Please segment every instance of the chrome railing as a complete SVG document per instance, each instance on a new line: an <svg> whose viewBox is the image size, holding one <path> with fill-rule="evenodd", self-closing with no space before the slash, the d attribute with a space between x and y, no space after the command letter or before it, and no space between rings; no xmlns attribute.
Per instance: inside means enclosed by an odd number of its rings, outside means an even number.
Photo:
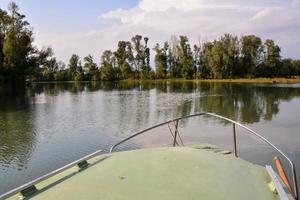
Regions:
<svg viewBox="0 0 300 200"><path fill-rule="evenodd" d="M29 196L38 191L35 186L37 184L66 170L77 165L78 165L79 168L82 169L88 166L87 160L88 160L96 156L102 152L102 150L99 150L95 152L81 158L71 163L53 171L36 179L29 182L16 188L5 193L1 195L0 196L0 200L9 198L10 197L18 193L20 193L24 196L26 196L26 193L30 195Z"/></svg>
<svg viewBox="0 0 300 200"><path fill-rule="evenodd" d="M260 139L271 147L275 150L288 161L292 173L293 185L293 196L294 196L296 200L298 200L298 195L297 180L295 168L294 164L290 158L281 150L273 144L267 139L253 130L240 123L230 119L213 113L203 112L202 113L198 113L190 115L184 116L169 120L165 122L157 124L153 126L138 132L122 140L114 145L110 148L110 153L113 152L116 147L124 143L129 140L149 131L156 128L160 127L164 125L168 125L168 127L170 123L175 123L175 128L174 135L169 126L169 129L174 139L173 144L174 147L177 142L177 137L179 137L181 141L178 129L179 122L182 120L198 116L210 116L218 118L226 121L232 123L233 129L233 153L236 158L238 155L237 151L236 130L236 126L238 126L246 130L253 135Z"/></svg>

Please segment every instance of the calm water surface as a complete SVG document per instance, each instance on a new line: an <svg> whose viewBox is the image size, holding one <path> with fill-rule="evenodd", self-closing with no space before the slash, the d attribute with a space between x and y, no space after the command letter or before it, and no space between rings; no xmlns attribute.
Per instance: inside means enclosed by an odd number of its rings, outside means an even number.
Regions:
<svg viewBox="0 0 300 200"><path fill-rule="evenodd" d="M29 86L25 89L14 91L0 88L0 194L62 166L99 149L108 150L111 145L138 130L175 117L203 111L216 113L244 123L269 139L295 161L297 171L300 176L300 84L283 85L257 84L205 83L194 83L190 82L176 83L165 82L161 83L123 84L119 83L49 84L37 84ZM212 143L232 150L232 129L231 125L219 120L205 117L200 117L180 122L180 133L185 144L196 143ZM241 129L237 129L238 133L238 152L240 156L248 160L261 164L272 162L272 158L276 153L255 138L251 137ZM172 143L167 126L135 139L120 148L125 149L159 146L166 146Z"/></svg>

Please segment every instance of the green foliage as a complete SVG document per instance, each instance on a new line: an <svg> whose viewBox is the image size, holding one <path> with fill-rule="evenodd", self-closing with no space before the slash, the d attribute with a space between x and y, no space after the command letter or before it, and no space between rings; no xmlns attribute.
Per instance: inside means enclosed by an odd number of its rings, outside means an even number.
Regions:
<svg viewBox="0 0 300 200"><path fill-rule="evenodd" d="M156 45L154 49L156 53L155 58L156 74L156 78L161 79L163 79L167 77L167 62L168 54L167 56L168 49L169 47L167 42L166 41L163 48L160 48L159 44L156 44Z"/></svg>
<svg viewBox="0 0 300 200"><path fill-rule="evenodd" d="M188 79L192 79L193 77L194 72L193 69L193 54L189 43L188 42L188 38L185 36L180 36L180 39L178 47L177 45L178 53L178 59L181 70L181 73L182 77Z"/></svg>
<svg viewBox="0 0 300 200"><path fill-rule="evenodd" d="M94 60L93 56L89 55L85 57L84 58L84 80L88 81L90 80L95 81L100 80L100 77L98 71L97 65L94 61Z"/></svg>
<svg viewBox="0 0 300 200"><path fill-rule="evenodd" d="M108 50L103 52L99 69L91 54L83 58L84 65L82 67L79 55L74 54L70 57L67 69L63 62L57 60L54 56L53 50L49 47L43 48L39 50L33 47L33 33L29 23L25 20L25 16L20 13L17 5L13 1L9 6L8 11L0 9L0 81L24 81L28 79L35 81L94 81L103 80L107 81L129 79L148 79L183 78L187 79L200 78L228 78L251 77L289 77L300 76L300 60L282 59L280 54L282 49L272 40L268 39L264 42L258 37L254 35L246 35L239 38L233 35L227 34L213 41L191 46L186 36L180 36L179 39L174 36L172 36L170 41L164 43L163 45L157 44L153 49L155 53L154 57L155 71L150 67L150 57L149 38L137 35L131 38L131 41L119 41L115 52Z"/></svg>
<svg viewBox="0 0 300 200"><path fill-rule="evenodd" d="M224 68L223 70L224 65L223 56L224 49L223 48L222 42L220 41L215 40L213 44L212 51L212 57L210 58L211 60L212 66L213 78L223 78L223 73L225 73Z"/></svg>
<svg viewBox="0 0 300 200"><path fill-rule="evenodd" d="M143 37L140 35L135 35L131 40L133 44L134 52L134 59L135 71L136 73L135 78L145 79L149 79L150 77L151 68L150 67L150 50L147 45L149 40L146 36L144 39L144 45L142 42Z"/></svg>
<svg viewBox="0 0 300 200"><path fill-rule="evenodd" d="M298 75L299 77L300 73L300 60L293 60L292 63L291 75L293 76L297 76Z"/></svg>
<svg viewBox="0 0 300 200"><path fill-rule="evenodd" d="M72 79L70 80L79 81L83 80L83 69L81 65L80 57L78 55L74 54L73 54L70 59L69 62L68 66L69 68L69 77Z"/></svg>
<svg viewBox="0 0 300 200"><path fill-rule="evenodd" d="M232 78L236 75L235 73L238 66L239 58L239 43L238 38L233 36L229 34L225 34L220 40L216 40L211 43L211 42L204 43L202 53L199 48L194 51L200 51L200 62L201 62L200 69L198 69L201 78Z"/></svg>
<svg viewBox="0 0 300 200"><path fill-rule="evenodd" d="M201 79L202 78L211 78L213 77L212 72L213 65L212 60L212 52L213 44L210 42L206 42L208 43L204 43L203 46L202 52L200 52L200 65L198 69L198 71Z"/></svg>
<svg viewBox="0 0 300 200"><path fill-rule="evenodd" d="M267 39L264 44L265 46L266 51L264 56L264 60L262 65L259 70L258 73L260 76L269 77L274 77L279 75L280 73L281 60L281 56L280 54L281 50L279 46L275 44L273 40Z"/></svg>
<svg viewBox="0 0 300 200"><path fill-rule="evenodd" d="M264 47L260 38L254 35L246 35L248 36L243 36L241 39L241 45L242 43L241 50L241 57L240 55L241 61L241 65L238 70L237 76L245 77L246 76L253 76L256 74L256 70L262 62Z"/></svg>
<svg viewBox="0 0 300 200"><path fill-rule="evenodd" d="M107 50L103 52L101 59L101 66L100 68L101 80L107 81L111 81L116 80L116 71L114 67L115 63L115 59L112 52L109 50Z"/></svg>
<svg viewBox="0 0 300 200"><path fill-rule="evenodd" d="M221 41L223 49L223 58L222 77L228 78L232 78L238 74L236 74L234 73L238 70L239 54L239 43L238 38L233 36L229 34L225 34L222 38L221 36Z"/></svg>
<svg viewBox="0 0 300 200"><path fill-rule="evenodd" d="M284 77L299 76L298 63L290 59L286 60L281 60L280 50L279 46L275 44L273 40L267 40L263 43L259 37L252 35L247 35L240 38L228 34L226 34L219 39L212 42L207 42L197 45L195 44L192 52L186 36L180 36L179 42L175 37L172 37L168 52L167 54L162 55L162 51L158 43L154 49L156 53L155 59L156 69L156 74L157 78L162 78L163 70L167 69L168 78L184 78L188 79L195 78L213 78L217 79L226 78L253 77Z"/></svg>
<svg viewBox="0 0 300 200"><path fill-rule="evenodd" d="M179 62L179 58L178 49L179 42L176 36L172 36L169 44L168 61L168 77L171 78L180 78L182 77L181 70L181 66Z"/></svg>
<svg viewBox="0 0 300 200"><path fill-rule="evenodd" d="M134 63L134 58L133 54L132 47L131 43L126 41L119 41L117 50L118 51L114 52L115 59L116 58L119 71L119 79L125 79L134 78L134 71L132 67Z"/></svg>
<svg viewBox="0 0 300 200"><path fill-rule="evenodd" d="M32 47L32 43L33 39L32 36L32 32L28 22L24 20L25 16L19 13L19 8L13 1L9 6L9 13L5 12L7 11L0 10L0 60L0 73L4 76L9 80L25 80L26 76L33 72L34 67L35 67L31 61L31 56L35 53L35 49Z"/></svg>
<svg viewBox="0 0 300 200"><path fill-rule="evenodd" d="M287 77L287 78L291 76L293 74L294 74L293 64L293 60L291 59L283 59L281 63L281 66L278 71L278 75L283 77Z"/></svg>
<svg viewBox="0 0 300 200"><path fill-rule="evenodd" d="M195 71L194 77L199 78L201 77L200 67L201 63L201 44L200 46L194 45L193 55L193 59L194 63L193 67L194 73Z"/></svg>

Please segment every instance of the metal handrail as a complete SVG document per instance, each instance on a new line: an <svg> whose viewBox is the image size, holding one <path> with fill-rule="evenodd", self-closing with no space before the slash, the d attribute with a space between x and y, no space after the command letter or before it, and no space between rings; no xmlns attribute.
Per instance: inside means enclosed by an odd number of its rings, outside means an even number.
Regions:
<svg viewBox="0 0 300 200"><path fill-rule="evenodd" d="M222 119L233 124L233 131L234 155L237 157L236 133L236 125L246 130L266 143L274 149L287 160L290 166L292 174L293 182L293 196L294 196L296 200L298 200L298 194L297 181L295 168L294 164L290 158L281 150L273 144L267 139L259 134L253 130L238 122L228 118L213 113L205 112L200 112L202 113L197 113L176 118L167 121L162 123L157 124L148 128L138 132L122 140L114 145L110 148L110 153L113 152L116 147L129 140L142 134L151 130L170 123L174 122L177 124L175 132L177 132L178 126L178 122L181 120L190 118L198 116L210 116Z"/></svg>
<svg viewBox="0 0 300 200"><path fill-rule="evenodd" d="M81 158L71 163L53 171L49 173L31 181L14 189L7 192L1 195L0 196L0 200L8 198L35 185L41 182L42 181L47 179L70 168L83 162L93 157L94 157L102 152L102 150L99 150L95 152Z"/></svg>

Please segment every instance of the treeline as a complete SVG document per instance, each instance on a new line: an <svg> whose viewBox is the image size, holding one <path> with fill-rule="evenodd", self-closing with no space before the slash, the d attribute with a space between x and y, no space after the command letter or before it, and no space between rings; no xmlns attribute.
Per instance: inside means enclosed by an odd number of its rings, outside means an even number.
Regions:
<svg viewBox="0 0 300 200"><path fill-rule="evenodd" d="M34 79L40 81L100 81L98 80L108 81L130 79L155 79L155 73L150 66L150 49L148 46L148 38L137 35L131 39L131 42L127 41L119 41L117 51L105 50L101 56L101 61L99 65L94 61L93 56L89 55L83 58L83 62L77 54L73 54L69 60L68 64L66 65L61 62L57 62L53 55L51 48L44 50L45 54L49 56L44 64L39 68L39 72L35 75Z"/></svg>
<svg viewBox="0 0 300 200"><path fill-rule="evenodd" d="M155 72L150 66L150 49L148 46L148 38L137 35L132 38L131 41L119 41L116 51L107 50L102 53L100 66L98 66L91 55L84 57L82 65L79 55L72 55L66 68L63 63L56 63L54 58L49 59L41 68L37 80L50 81L54 80L59 81L66 81L70 80L81 81L96 81L101 80L108 81L113 80L136 79L170 79L174 78L197 79L243 78L266 77L285 77L290 78L300 75L300 60L282 59L280 54L281 50L279 46L275 44L273 40L268 39L264 42L258 37L254 35L247 35L240 38L225 33L220 39L198 45L190 46L187 36L172 37L171 41L167 41L163 45L157 44L153 49L155 53L154 59L155 67ZM51 48L47 51L51 52Z"/></svg>
<svg viewBox="0 0 300 200"><path fill-rule="evenodd" d="M48 58L52 52L50 49L40 50L33 46L33 41L34 41L32 28L29 23L25 19L25 15L21 14L18 7L15 2L11 2L8 7L8 11L0 9L0 82L23 83L27 79L31 79L37 75L40 71L42 67L49 63L49 59ZM54 59L53 62L57 62Z"/></svg>
<svg viewBox="0 0 300 200"><path fill-rule="evenodd" d="M130 41L119 41L115 51L107 50L102 53L101 57L101 61L98 65L90 54L82 59L76 54L72 55L67 65L60 61L57 61L51 48L46 48L39 50L32 45L33 41L32 30L25 18L25 16L19 13L18 7L15 3L11 3L9 7L8 12L0 9L0 81L15 80L50 81L95 81L102 80L106 81L130 79L164 79L168 78L205 79L238 78L271 77L294 77L300 75L300 60L284 59L281 56L281 48L272 40L268 39L264 41L260 38L254 35L246 35L239 38L233 35L227 34L211 42L206 42L196 45L191 45L186 36L174 37L162 44L157 44L151 49L155 52L154 59L154 67L150 67L150 54L151 50L148 44L149 38L138 35L132 37Z"/></svg>
<svg viewBox="0 0 300 200"><path fill-rule="evenodd" d="M246 35L239 38L230 34L226 34L212 42L207 42L191 47L186 36L180 36L179 39L173 37L170 42L165 42L161 47L158 43L154 49L156 53L155 57L156 73L156 78L181 78L192 79L201 78L210 79L233 78L274 77L291 77L300 75L300 60L282 59L280 54L281 50L279 46L275 44L273 40L268 39L264 42L258 37L254 35Z"/></svg>

